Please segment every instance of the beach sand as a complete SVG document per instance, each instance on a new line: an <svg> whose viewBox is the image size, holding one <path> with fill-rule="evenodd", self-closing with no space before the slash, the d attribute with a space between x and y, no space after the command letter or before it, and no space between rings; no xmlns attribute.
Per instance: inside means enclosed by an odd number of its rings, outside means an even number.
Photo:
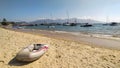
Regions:
<svg viewBox="0 0 120 68"><path fill-rule="evenodd" d="M69 40L65 40L61 39L47 37L42 35L37 35L20 32L12 31L1 28L0 29L0 67L5 68L120 68L120 52L119 50L115 50L103 48L101 48L90 46L83 44L81 44L77 42ZM34 43L39 43L48 44L50 45L48 51L39 59L33 62L29 63L27 63L19 62L14 59L16 55L22 48Z"/></svg>

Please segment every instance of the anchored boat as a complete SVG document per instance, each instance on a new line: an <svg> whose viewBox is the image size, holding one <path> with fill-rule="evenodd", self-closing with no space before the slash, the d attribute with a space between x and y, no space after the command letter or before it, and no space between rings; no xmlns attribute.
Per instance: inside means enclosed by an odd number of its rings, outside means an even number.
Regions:
<svg viewBox="0 0 120 68"><path fill-rule="evenodd" d="M31 45L30 45L24 48L16 55L16 59L19 61L28 61L28 62L36 60L40 58L48 49L48 45L44 44L33 44Z"/></svg>
<svg viewBox="0 0 120 68"><path fill-rule="evenodd" d="M82 27L92 27L93 25L86 23L82 25L79 26Z"/></svg>

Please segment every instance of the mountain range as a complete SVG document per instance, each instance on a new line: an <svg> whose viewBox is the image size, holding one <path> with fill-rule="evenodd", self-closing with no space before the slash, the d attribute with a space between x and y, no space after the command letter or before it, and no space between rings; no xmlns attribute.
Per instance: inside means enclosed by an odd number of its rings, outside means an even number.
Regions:
<svg viewBox="0 0 120 68"><path fill-rule="evenodd" d="M51 19L44 19L36 20L29 23L35 24L48 23L63 23L67 22L72 23L102 23L104 22L100 21L89 19L81 19L75 18L72 18L68 19L53 19L55 20Z"/></svg>

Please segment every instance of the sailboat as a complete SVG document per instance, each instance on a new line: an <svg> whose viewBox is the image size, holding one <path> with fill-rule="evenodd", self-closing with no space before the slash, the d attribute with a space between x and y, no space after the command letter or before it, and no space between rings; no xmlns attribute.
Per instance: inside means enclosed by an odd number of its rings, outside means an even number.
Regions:
<svg viewBox="0 0 120 68"><path fill-rule="evenodd" d="M49 23L48 28L55 28L55 25L53 21L53 17L51 13L50 17L51 15L51 23Z"/></svg>
<svg viewBox="0 0 120 68"><path fill-rule="evenodd" d="M69 15L68 11L66 11L67 17L68 17L67 22L63 23L63 26L70 26L69 19Z"/></svg>
<svg viewBox="0 0 120 68"><path fill-rule="evenodd" d="M78 24L74 23L70 23L69 20L69 13L67 12L66 11L67 15L68 18L66 23L63 23L63 26L76 26ZM75 21L76 23L76 20Z"/></svg>
<svg viewBox="0 0 120 68"><path fill-rule="evenodd" d="M102 24L105 26L110 25L108 23L109 17L107 15L106 19L106 23Z"/></svg>
<svg viewBox="0 0 120 68"><path fill-rule="evenodd" d="M81 27L92 27L93 25L88 23L84 23L79 26ZM88 22L91 20L89 19L88 18L89 21Z"/></svg>
<svg viewBox="0 0 120 68"><path fill-rule="evenodd" d="M84 23L84 24L79 27L92 27L93 25L86 23Z"/></svg>
<svg viewBox="0 0 120 68"><path fill-rule="evenodd" d="M76 23L71 23L70 26L76 26L77 25L77 21L76 18L74 22Z"/></svg>

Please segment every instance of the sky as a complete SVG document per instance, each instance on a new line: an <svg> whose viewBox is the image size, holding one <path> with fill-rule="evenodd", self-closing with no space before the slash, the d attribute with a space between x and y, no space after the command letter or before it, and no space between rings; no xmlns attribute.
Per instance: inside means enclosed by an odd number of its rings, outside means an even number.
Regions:
<svg viewBox="0 0 120 68"><path fill-rule="evenodd" d="M63 18L61 19L68 18L67 15L67 11L68 13L70 18L77 18L88 19L92 19L100 21L106 21L106 17L107 19L107 21L115 21L120 22L120 0L0 0L0 20L2 20L4 18L8 19L6 20L15 21L33 21L35 20L47 18L54 19Z"/></svg>

